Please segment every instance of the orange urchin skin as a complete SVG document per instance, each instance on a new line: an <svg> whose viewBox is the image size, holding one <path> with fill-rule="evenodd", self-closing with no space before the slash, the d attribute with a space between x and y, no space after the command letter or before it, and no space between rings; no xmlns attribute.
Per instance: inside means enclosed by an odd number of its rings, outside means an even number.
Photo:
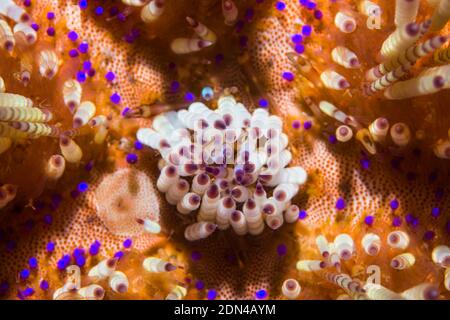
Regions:
<svg viewBox="0 0 450 320"><path fill-rule="evenodd" d="M96 215L94 195L97 187L104 177L121 168L130 166L124 161L125 153L117 149L117 140L124 136L133 139L138 124L148 126L149 121L120 121L117 116L123 107L177 99L177 95L167 91L171 80L177 76L197 88L213 83L217 89L237 86L239 99L251 109L256 105L252 98L264 96L270 100L271 111L283 115L290 138L295 165L301 165L309 172L309 181L302 189L296 201L309 215L295 226L285 226L278 232L266 232L259 237L240 238L228 232L214 234L211 238L191 244L182 238L184 227L194 219L181 219L163 199L159 199L164 237L140 236L133 238L135 248L119 263L119 269L128 275L133 286L127 295L106 294L108 299L163 299L174 284L181 283L189 287L188 298L205 299L205 290L194 289L194 280L204 280L207 289L217 289L219 299L254 299L256 290L267 289L271 298L281 298L281 283L288 277L299 278L303 288L302 299L335 299L341 291L312 274L300 274L294 269L297 259L318 259L314 237L324 233L330 240L339 233L346 232L354 237L358 256L344 266L347 273L374 263L383 267L382 283L395 291L401 291L426 280L442 284L442 270L433 265L430 259L431 249L438 244L449 244L449 239L445 229L446 217L430 218L430 210L437 205L443 213L449 209L448 190L446 186L447 166L424 153L420 159L407 152L399 170L391 168L388 148L382 148L378 160L372 159L369 170L361 169L361 146L357 143L334 146L322 141L325 123L315 122L311 131L291 129L290 124L293 119L312 119L299 111L304 97L335 99L344 110L357 117L366 125L379 116L388 114L395 121L408 121L412 128L419 128L428 110L424 102L432 104L440 115L448 98L448 92L408 101L380 103L380 97L366 98L352 91L353 97L333 95L320 87L313 89L301 78L289 84L280 76L284 71L297 71L284 54L291 51L289 35L299 30L294 21L299 17L310 22L308 12L299 9L277 12L270 1L261 6L251 26L245 30L250 39L249 52L245 54L229 44L237 38L231 31L218 31L220 41L217 46L192 57L176 57L167 51L170 38L191 35L184 21L186 15L197 17L214 30L222 30L217 5L209 1L197 1L192 7L185 2L169 2L166 16L144 32L144 38L133 46L123 42L124 31L133 25L138 13L131 9L126 23L97 21L91 12L82 12L70 1L40 1L31 11L33 17L42 22L47 11L52 10L62 17L63 30L76 30L83 39L89 39L91 60L98 71L115 71L118 80L111 85L100 79L85 86L89 97L100 95L102 113L115 115L107 148L92 146L90 134L79 139L87 160L93 158L97 160L93 171L84 173L83 166L70 168L61 181L43 196L45 201L57 190L65 199L55 212L52 226L43 227L42 216L48 208L40 212L28 207L20 212L7 215L5 227L10 238L16 240L17 248L0 259L0 281L6 279L13 283L31 256L38 258L40 267L27 284L36 288L41 278L49 279L53 290L64 283L64 274L56 270L57 259L79 247L88 248L96 239L102 243L100 258L88 259L83 274L102 257L110 256L122 248L122 243L127 237L113 235ZM407 230L411 237L410 251L420 260L413 269L400 272L390 271L389 260L398 253L383 243L382 255L368 259L360 245L361 237L369 230L378 233L383 240L389 232L396 229ZM326 12L322 22L316 25L318 32L308 42L307 55L319 69L331 65L327 53L333 46L333 41L344 41L332 22L335 7ZM11 173L26 170L38 172L44 162L33 159L44 159L58 151L57 143L48 138L34 141L24 150L16 149L12 155L26 159L20 166L11 161L13 167L4 173L4 179L11 177ZM387 34L386 30L376 31L372 43L363 42L366 33L359 29L347 45L359 53L365 69L375 64L377 50ZM140 266L144 257L158 253L167 256L184 269L159 277L145 274ZM155 183L158 173L154 154L145 150L140 157L138 168L144 171ZM40 192L29 176L15 174L12 181L29 190L27 199L37 196ZM419 227L411 228L404 222L400 228L391 227L393 215L403 217L411 212L420 220ZM12 87L19 92L50 98L44 92L55 91L65 79L60 76L55 79L55 90L47 86L41 91L32 85L27 89ZM80 180L89 182L89 191L73 200L69 194ZM225 53L226 64L206 68L201 60L212 59L217 52ZM123 103L118 107L107 102L111 92L120 92ZM427 127L433 138L446 133L440 120L438 128ZM25 231L23 225L31 217L38 222L31 232ZM426 230L433 230L436 236L431 243L421 240ZM56 241L56 250L51 256L46 253L45 246L48 241ZM338 211L334 207L339 197L345 198L346 210ZM59 116L69 129L71 121L69 113L63 110ZM388 204L393 198L399 201L401 207L393 213ZM363 221L366 215L375 215L374 225L368 228ZM362 80L364 72L359 72L350 80L356 87ZM281 244L287 245L287 254L280 258L276 248ZM168 68L168 60L175 62L179 68L176 76ZM436 181L428 183L428 175L436 169L440 174ZM412 182L405 179L408 172L415 172L419 177ZM34 298L51 298L51 294L38 291ZM444 197L436 200L435 190L443 187ZM412 103L421 113L404 112ZM195 250L202 254L198 261L190 257ZM389 6L385 17L388 21L393 9ZM16 290L11 290L7 298L16 298ZM64 108L61 101L55 96L59 110ZM242 13L246 7L246 0L239 4ZM291 8L298 1L286 1ZM425 146L432 138L417 146ZM70 72L78 67L69 65ZM20 283L17 288L23 288L26 284ZM15 82L7 77L7 84Z"/></svg>

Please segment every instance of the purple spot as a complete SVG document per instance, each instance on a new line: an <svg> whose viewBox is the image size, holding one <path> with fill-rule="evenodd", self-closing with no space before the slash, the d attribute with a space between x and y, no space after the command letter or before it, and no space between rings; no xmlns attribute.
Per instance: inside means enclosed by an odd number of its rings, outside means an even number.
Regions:
<svg viewBox="0 0 450 320"><path fill-rule="evenodd" d="M9 289L9 287L10 287L8 282L4 281L0 283L0 295L3 295L7 293Z"/></svg>
<svg viewBox="0 0 450 320"><path fill-rule="evenodd" d="M308 1L308 3L306 5L307 9L311 10L316 8L317 4L316 3L312 1Z"/></svg>
<svg viewBox="0 0 450 320"><path fill-rule="evenodd" d="M127 155L126 159L129 164L133 164L137 163L138 159L138 156L135 154L131 153Z"/></svg>
<svg viewBox="0 0 450 320"><path fill-rule="evenodd" d="M98 16L102 15L104 12L104 8L100 6L95 9L95 14Z"/></svg>
<svg viewBox="0 0 450 320"><path fill-rule="evenodd" d="M302 28L302 34L305 36L310 36L312 32L312 27L309 25L304 25Z"/></svg>
<svg viewBox="0 0 450 320"><path fill-rule="evenodd" d="M171 91L175 92L179 90L178 89L180 88L180 83L177 81L173 81L171 84Z"/></svg>
<svg viewBox="0 0 450 320"><path fill-rule="evenodd" d="M291 40L295 43L297 44L303 41L303 37L299 34L296 34L292 36Z"/></svg>
<svg viewBox="0 0 450 320"><path fill-rule="evenodd" d="M86 75L83 71L79 71L76 76L78 82L82 83L86 81Z"/></svg>
<svg viewBox="0 0 450 320"><path fill-rule="evenodd" d="M298 120L294 120L292 123L292 127L295 129L297 129L297 130L301 128L301 122Z"/></svg>
<svg viewBox="0 0 450 320"><path fill-rule="evenodd" d="M111 95L110 99L112 103L117 104L119 104L121 100L121 98L119 94L117 93L113 93L115 94Z"/></svg>
<svg viewBox="0 0 450 320"><path fill-rule="evenodd" d="M96 70L94 69L90 69L87 73L89 77L94 77L96 73Z"/></svg>
<svg viewBox="0 0 450 320"><path fill-rule="evenodd" d="M43 279L40 283L40 288L44 291L48 290L49 289L49 285L48 281L44 280Z"/></svg>
<svg viewBox="0 0 450 320"><path fill-rule="evenodd" d="M126 17L124 13L119 13L117 16L118 20L122 22L125 22L126 21Z"/></svg>
<svg viewBox="0 0 450 320"><path fill-rule="evenodd" d="M28 297L33 295L35 292L35 290L33 288L29 287L27 287L22 293L24 297Z"/></svg>
<svg viewBox="0 0 450 320"><path fill-rule="evenodd" d="M201 253L197 251L193 251L191 254L191 259L194 261L198 261L202 258L202 254Z"/></svg>
<svg viewBox="0 0 450 320"><path fill-rule="evenodd" d="M83 256L79 256L75 259L76 265L78 265L79 267L83 267L86 263L86 258Z"/></svg>
<svg viewBox="0 0 450 320"><path fill-rule="evenodd" d="M57 264L57 268L60 270L64 270L66 267L66 261L63 259L59 259L61 260L58 260Z"/></svg>
<svg viewBox="0 0 450 320"><path fill-rule="evenodd" d="M372 226L374 221L374 217L372 216L367 216L364 221L366 225L371 226Z"/></svg>
<svg viewBox="0 0 450 320"><path fill-rule="evenodd" d="M88 52L89 48L89 44L86 42L82 42L79 46L78 48L80 52L84 54Z"/></svg>
<svg viewBox="0 0 450 320"><path fill-rule="evenodd" d="M203 290L205 286L204 282L200 280L198 280L195 285L197 290Z"/></svg>
<svg viewBox="0 0 450 320"><path fill-rule="evenodd" d="M434 218L438 218L440 215L440 208L436 207L432 209L432 213L431 213Z"/></svg>
<svg viewBox="0 0 450 320"><path fill-rule="evenodd" d="M311 129L312 127L312 122L310 121L306 121L303 126L304 126L304 129L307 130Z"/></svg>
<svg viewBox="0 0 450 320"><path fill-rule="evenodd" d="M195 95L193 93L189 92L188 91L185 95L184 99L188 102L193 102L195 99Z"/></svg>
<svg viewBox="0 0 450 320"><path fill-rule="evenodd" d="M287 246L285 244L281 244L277 246L277 253L279 256L283 256L286 255L287 251Z"/></svg>
<svg viewBox="0 0 450 320"><path fill-rule="evenodd" d="M78 57L78 53L77 49L73 49L69 50L69 55L71 58L75 58Z"/></svg>
<svg viewBox="0 0 450 320"><path fill-rule="evenodd" d="M269 105L268 101L265 99L261 98L258 103L260 107L265 108L267 108Z"/></svg>
<svg viewBox="0 0 450 320"><path fill-rule="evenodd" d="M207 295L208 300L214 300L217 296L217 292L215 290L211 289L212 290L208 290Z"/></svg>
<svg viewBox="0 0 450 320"><path fill-rule="evenodd" d="M98 254L99 252L99 247L94 245L91 245L89 252L91 256L94 256Z"/></svg>
<svg viewBox="0 0 450 320"><path fill-rule="evenodd" d="M343 198L339 198L336 203L336 209L338 210L342 210L344 209L346 204L345 205L345 200Z"/></svg>
<svg viewBox="0 0 450 320"><path fill-rule="evenodd" d="M109 72L105 74L105 77L107 81L112 82L115 78L115 74L111 71L109 71Z"/></svg>
<svg viewBox="0 0 450 320"><path fill-rule="evenodd" d="M86 0L80 0L79 3L79 5L80 9L85 10L88 6L88 1Z"/></svg>
<svg viewBox="0 0 450 320"><path fill-rule="evenodd" d="M399 202L395 199L391 201L390 204L391 209L394 210L398 209L399 205Z"/></svg>
<svg viewBox="0 0 450 320"><path fill-rule="evenodd" d="M337 143L337 139L335 135L330 135L328 138L329 143L334 145L335 144Z"/></svg>
<svg viewBox="0 0 450 320"><path fill-rule="evenodd" d="M266 290L263 289L258 291L255 294L256 298L260 300L265 299L268 295Z"/></svg>
<svg viewBox="0 0 450 320"><path fill-rule="evenodd" d="M84 182L80 182L78 185L78 191L81 193L86 192L89 188L89 187L88 183Z"/></svg>
<svg viewBox="0 0 450 320"><path fill-rule="evenodd" d="M121 251L119 251L115 253L114 257L120 260L124 255L125 254Z"/></svg>
<svg viewBox="0 0 450 320"><path fill-rule="evenodd" d="M299 54L303 54L305 51L305 46L302 44L296 44L295 47L295 51Z"/></svg>
<svg viewBox="0 0 450 320"><path fill-rule="evenodd" d="M136 142L135 140L134 147L136 150L142 150L143 148L144 147L142 143L137 140Z"/></svg>
<svg viewBox="0 0 450 320"><path fill-rule="evenodd" d="M55 29L53 27L49 27L47 30L47 35L50 36L54 36L55 34Z"/></svg>
<svg viewBox="0 0 450 320"><path fill-rule="evenodd" d="M303 220L308 216L306 211L302 210L299 212L299 219L302 220Z"/></svg>
<svg viewBox="0 0 450 320"><path fill-rule="evenodd" d="M94 161L89 161L85 166L85 170L89 172L90 171L93 169L94 165Z"/></svg>
<svg viewBox="0 0 450 320"><path fill-rule="evenodd" d="M29 259L29 265L30 269L36 269L38 266L38 262L36 258L34 257L33 257Z"/></svg>
<svg viewBox="0 0 450 320"><path fill-rule="evenodd" d="M216 64L220 64L224 59L224 55L222 54L217 54L215 58L215 60Z"/></svg>
<svg viewBox="0 0 450 320"><path fill-rule="evenodd" d="M323 14L322 11L318 10L315 10L314 12L314 16L317 20L321 20L323 18Z"/></svg>
<svg viewBox="0 0 450 320"><path fill-rule="evenodd" d="M294 74L293 74L290 72L284 72L282 75L282 76L285 80L290 82L294 80L295 78Z"/></svg>
<svg viewBox="0 0 450 320"><path fill-rule="evenodd" d="M286 7L285 3L281 1L278 1L276 4L276 9L280 11L284 10Z"/></svg>
<svg viewBox="0 0 450 320"><path fill-rule="evenodd" d="M126 239L123 243L124 248L128 248L127 249L131 247L132 245L132 240L130 239Z"/></svg>
<svg viewBox="0 0 450 320"><path fill-rule="evenodd" d="M83 62L83 69L86 70L90 70L92 68L92 64L91 61L87 60Z"/></svg>
<svg viewBox="0 0 450 320"><path fill-rule="evenodd" d="M392 224L394 227L398 227L401 226L402 222L402 221L401 217L394 217L393 220Z"/></svg>
<svg viewBox="0 0 450 320"><path fill-rule="evenodd" d="M360 162L362 168L366 170L368 170L370 167L370 160L368 159L361 159Z"/></svg>
<svg viewBox="0 0 450 320"><path fill-rule="evenodd" d="M254 10L252 8L248 8L245 12L245 16L244 14L246 20L249 21L251 21L253 19L254 15Z"/></svg>
<svg viewBox="0 0 450 320"><path fill-rule="evenodd" d="M30 277L30 271L27 269L25 269L20 272L20 277L22 280L26 280L27 279Z"/></svg>
<svg viewBox="0 0 450 320"><path fill-rule="evenodd" d="M67 36L68 36L68 38L72 41L76 41L78 38L78 34L74 31L70 31Z"/></svg>
<svg viewBox="0 0 450 320"><path fill-rule="evenodd" d="M46 249L48 253L49 253L53 252L55 248L55 244L53 242L49 242L48 244L47 242Z"/></svg>

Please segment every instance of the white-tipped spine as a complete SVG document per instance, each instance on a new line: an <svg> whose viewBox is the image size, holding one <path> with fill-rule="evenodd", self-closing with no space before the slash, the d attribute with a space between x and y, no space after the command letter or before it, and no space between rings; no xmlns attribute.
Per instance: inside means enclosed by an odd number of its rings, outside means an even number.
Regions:
<svg viewBox="0 0 450 320"><path fill-rule="evenodd" d="M203 49L212 45L212 42L200 39L194 38L177 38L172 41L171 46L172 51L176 54L187 54L199 51Z"/></svg>
<svg viewBox="0 0 450 320"><path fill-rule="evenodd" d="M63 155L67 162L75 164L79 163L81 161L83 154L82 149L75 142L75 141L68 137L62 137L60 140L60 147L62 155Z"/></svg>
<svg viewBox="0 0 450 320"><path fill-rule="evenodd" d="M102 280L107 278L111 276L115 270L117 264L117 260L115 259L104 259L88 271L88 276L97 280Z"/></svg>
<svg viewBox="0 0 450 320"><path fill-rule="evenodd" d="M380 252L381 246L381 241L379 236L373 233L367 233L362 239L361 243L366 254L370 255L371 256L376 256Z"/></svg>
<svg viewBox="0 0 450 320"><path fill-rule="evenodd" d="M297 280L293 279L289 279L285 280L282 286L282 292L285 297L290 300L293 300L297 299L301 292L301 287Z"/></svg>
<svg viewBox="0 0 450 320"><path fill-rule="evenodd" d="M65 168L65 158L60 155L55 155L51 156L47 164L46 170L46 174L49 179L53 180L57 180L63 175Z"/></svg>
<svg viewBox="0 0 450 320"><path fill-rule="evenodd" d="M391 261L391 267L397 270L402 270L407 269L413 266L414 265L416 260L413 254L409 253L404 253L394 257Z"/></svg>
<svg viewBox="0 0 450 320"><path fill-rule="evenodd" d="M337 253L341 259L345 260L349 260L352 256L354 252L354 242L350 235L346 234L339 234L334 240L334 247Z"/></svg>
<svg viewBox="0 0 450 320"><path fill-rule="evenodd" d="M322 72L320 76L322 82L327 88L337 90L343 90L349 87L350 85L349 83L343 76L336 72L332 70L327 70L323 72Z"/></svg>
<svg viewBox="0 0 450 320"><path fill-rule="evenodd" d="M73 79L65 81L63 87L63 97L65 105L73 112L80 106L82 93L82 88L79 82Z"/></svg>
<svg viewBox="0 0 450 320"><path fill-rule="evenodd" d="M351 33L355 31L357 24L356 25L356 20L351 16L343 12L338 12L335 17L334 22L336 26L341 32L346 33Z"/></svg>
<svg viewBox="0 0 450 320"><path fill-rule="evenodd" d="M122 294L128 292L129 282L127 277L123 272L119 271L114 271L111 275L109 279L109 285L112 290L117 293Z"/></svg>
<svg viewBox="0 0 450 320"><path fill-rule="evenodd" d="M39 53L38 64L39 62L39 69L41 76L46 78L51 79L57 74L59 67L59 61L58 57L55 52L56 51L50 50L44 50Z"/></svg>
<svg viewBox="0 0 450 320"><path fill-rule="evenodd" d="M142 8L141 13L141 19L146 23L151 23L158 19L163 13L164 11L164 5L165 1L163 0L152 0Z"/></svg>
<svg viewBox="0 0 450 320"><path fill-rule="evenodd" d="M195 241L207 238L208 237L215 231L216 227L217 226L212 223L208 222L201 221L203 222L198 222L187 227L184 234L185 238L189 241Z"/></svg>
<svg viewBox="0 0 450 320"><path fill-rule="evenodd" d="M333 61L342 66L348 69L351 69L358 68L360 65L358 58L355 53L347 48L342 46L338 46L333 49L331 54L332 56Z"/></svg>
<svg viewBox="0 0 450 320"><path fill-rule="evenodd" d="M389 233L387 237L387 242L390 247L403 250L407 248L409 245L410 240L408 234L403 231L394 231L390 233Z"/></svg>
<svg viewBox="0 0 450 320"><path fill-rule="evenodd" d="M450 248L447 246L443 245L439 245L433 249L431 257L432 257L433 262L447 268L450 268Z"/></svg>

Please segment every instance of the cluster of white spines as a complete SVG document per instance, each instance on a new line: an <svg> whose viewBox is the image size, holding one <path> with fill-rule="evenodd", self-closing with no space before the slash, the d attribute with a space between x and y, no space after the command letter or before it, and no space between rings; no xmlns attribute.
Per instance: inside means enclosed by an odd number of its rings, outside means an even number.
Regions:
<svg viewBox="0 0 450 320"><path fill-rule="evenodd" d="M292 223L298 219L299 208L290 202L307 178L306 172L300 167L286 168L292 157L287 149L288 139L282 131L282 122L280 118L270 115L265 109L258 109L251 113L231 96L221 96L218 101L218 109L212 110L200 102L192 103L188 109L159 115L153 120L153 127L140 129L137 134L138 141L159 151L164 161L157 183L158 190L164 193L168 202L176 206L179 213L189 215L198 210L197 223L187 228L185 234L188 240L197 240L209 236L216 228L223 230L231 227L239 235L249 234L256 235L263 231L265 223L272 229L277 229L285 222ZM266 193L270 188L274 188L271 197Z"/></svg>

